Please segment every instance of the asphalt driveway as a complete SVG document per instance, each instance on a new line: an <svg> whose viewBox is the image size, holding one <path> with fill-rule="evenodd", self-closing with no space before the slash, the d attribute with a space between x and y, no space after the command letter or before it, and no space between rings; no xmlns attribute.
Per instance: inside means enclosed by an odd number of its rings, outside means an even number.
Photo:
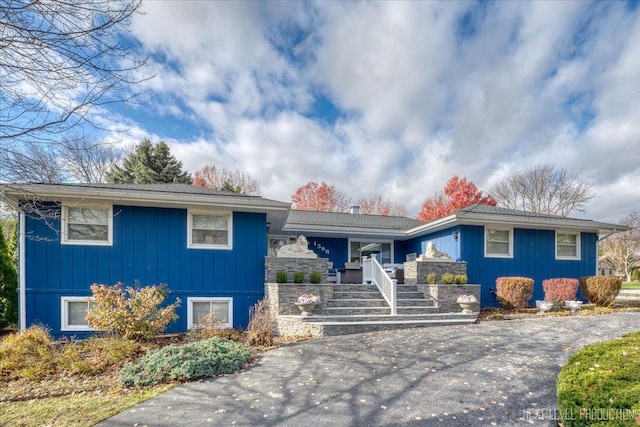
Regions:
<svg viewBox="0 0 640 427"><path fill-rule="evenodd" d="M126 411L100 424L104 427L137 426L211 426L228 425L301 426L385 426L402 425L425 426L476 426L553 425L557 374L570 355L586 344L618 337L640 329L640 313L620 313L614 315L496 321L471 325L398 330L318 339L276 349L261 355L255 364L239 373L181 386Z"/></svg>

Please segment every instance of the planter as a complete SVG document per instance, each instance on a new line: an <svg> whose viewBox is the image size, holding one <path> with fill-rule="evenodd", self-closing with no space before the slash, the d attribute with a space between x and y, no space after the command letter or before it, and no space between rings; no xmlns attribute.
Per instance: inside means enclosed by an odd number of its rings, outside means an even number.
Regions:
<svg viewBox="0 0 640 427"><path fill-rule="evenodd" d="M472 314L476 309L479 304L477 301L473 301L475 302L457 302L457 303L462 309L462 313L465 314Z"/></svg>
<svg viewBox="0 0 640 427"><path fill-rule="evenodd" d="M303 316L309 316L313 313L312 312L316 305L316 303L312 303L306 304L296 303L295 305L300 309L302 317Z"/></svg>

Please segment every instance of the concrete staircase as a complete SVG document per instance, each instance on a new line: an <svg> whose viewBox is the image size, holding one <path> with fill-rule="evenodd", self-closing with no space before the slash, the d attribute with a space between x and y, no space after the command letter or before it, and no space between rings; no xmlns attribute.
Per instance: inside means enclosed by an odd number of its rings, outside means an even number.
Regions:
<svg viewBox="0 0 640 427"><path fill-rule="evenodd" d="M452 313L440 313L433 300L425 298L423 292L419 291L415 285L397 284L397 315L391 316L391 309L375 284L346 284L335 286L332 299L327 301L326 307L321 315L315 315L301 318L303 322L313 325L315 330L322 329L322 335L340 335L353 333L402 328L476 323L477 313L472 314Z"/></svg>

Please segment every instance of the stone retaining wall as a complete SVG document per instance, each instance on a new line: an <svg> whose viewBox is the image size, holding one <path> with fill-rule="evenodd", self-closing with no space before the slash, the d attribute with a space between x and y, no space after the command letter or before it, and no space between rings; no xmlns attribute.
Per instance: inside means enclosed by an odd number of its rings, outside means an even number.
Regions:
<svg viewBox="0 0 640 427"><path fill-rule="evenodd" d="M329 259L325 258L297 258L275 257L265 257L265 282L270 283L276 281L276 271L285 270L288 272L288 282L293 282L293 272L304 272L304 283L309 283L309 279L311 271L317 271L321 273L322 277L321 283L327 283Z"/></svg>
<svg viewBox="0 0 640 427"><path fill-rule="evenodd" d="M454 262L414 261L409 261L404 263L405 268L404 275L405 284L411 284L426 283L427 274L432 273L436 273L439 279L443 273L451 273L455 275L462 274L467 274L467 262Z"/></svg>
<svg viewBox="0 0 640 427"><path fill-rule="evenodd" d="M440 313L455 312L460 312L460 307L456 302L458 296L463 294L470 295L474 295L480 304L481 306L480 294L481 286L472 284L461 285L455 284L418 284L417 286L418 290L424 293L425 297L431 297L438 308Z"/></svg>
<svg viewBox="0 0 640 427"><path fill-rule="evenodd" d="M309 293L320 296L321 302L317 304L312 313L315 314L321 314L326 306L328 300L333 299L333 284L309 284L277 283L265 283L265 297L271 310L274 315L300 315L300 310L295 304L300 295Z"/></svg>

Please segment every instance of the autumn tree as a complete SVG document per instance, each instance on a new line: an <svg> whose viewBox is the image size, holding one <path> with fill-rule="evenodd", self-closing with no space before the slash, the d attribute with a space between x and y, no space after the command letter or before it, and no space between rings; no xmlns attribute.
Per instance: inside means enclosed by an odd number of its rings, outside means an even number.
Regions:
<svg viewBox="0 0 640 427"><path fill-rule="evenodd" d="M13 0L2 2L0 9L0 135L0 149L13 150L17 143L53 141L77 125L92 124L92 112L105 104L129 100L136 94L131 91L131 86L146 79L139 73L146 59L137 60L131 50L132 44L123 42L122 35L127 32L132 16L141 7L141 0L58 0L36 1Z"/></svg>
<svg viewBox="0 0 640 427"><path fill-rule="evenodd" d="M3 179L15 182L31 182L54 183L68 182L97 183L105 182L107 172L111 165L120 159L122 152L118 146L112 143L94 141L84 134L76 133L64 137L54 144L25 143L12 150L0 150L0 161L3 165Z"/></svg>
<svg viewBox="0 0 640 427"><path fill-rule="evenodd" d="M476 186L473 182L467 180L466 177L460 178L455 174L447 183L444 188L443 192L435 194L432 198L427 199L423 204L422 208L417 217L418 220L427 221L431 221L464 208L473 204L483 204L492 206L496 206L496 201L489 195L485 196Z"/></svg>
<svg viewBox="0 0 640 427"><path fill-rule="evenodd" d="M259 196L260 194L260 185L256 179L238 170L232 170L224 168L220 169L214 165L207 165L194 173L193 180L193 185L199 186L207 188L225 191L229 191L241 194Z"/></svg>
<svg viewBox="0 0 640 427"><path fill-rule="evenodd" d="M311 181L298 188L292 196L293 209L302 210L337 212L343 212L349 209L351 202L349 198L340 190L335 187L324 182L320 183Z"/></svg>
<svg viewBox="0 0 640 427"><path fill-rule="evenodd" d="M163 140L154 145L150 140L146 139L139 143L134 149L123 161L122 165L114 164L106 174L106 178L109 183L133 183L137 184L160 183L191 183L191 178L188 172L182 170L182 162L178 161L170 152L169 146Z"/></svg>
<svg viewBox="0 0 640 427"><path fill-rule="evenodd" d="M606 238L599 243L601 252L604 258L613 266L616 271L626 274L626 281L631 281L631 277L633 269L640 261L640 212L636 210L630 214L620 219L620 224L631 228L630 230L612 235Z"/></svg>
<svg viewBox="0 0 640 427"><path fill-rule="evenodd" d="M574 210L583 211L584 205L594 198L596 194L591 191L591 185L583 181L578 173L573 173L564 168L558 169L551 165L538 165L513 174L505 178L494 186L490 192L500 206L513 209L517 209L532 212L564 216L568 216Z"/></svg>
<svg viewBox="0 0 640 427"><path fill-rule="evenodd" d="M387 199L381 195L377 195L372 197L360 199L357 203L360 209L360 213L365 214L388 216L407 216L407 211L405 207Z"/></svg>

